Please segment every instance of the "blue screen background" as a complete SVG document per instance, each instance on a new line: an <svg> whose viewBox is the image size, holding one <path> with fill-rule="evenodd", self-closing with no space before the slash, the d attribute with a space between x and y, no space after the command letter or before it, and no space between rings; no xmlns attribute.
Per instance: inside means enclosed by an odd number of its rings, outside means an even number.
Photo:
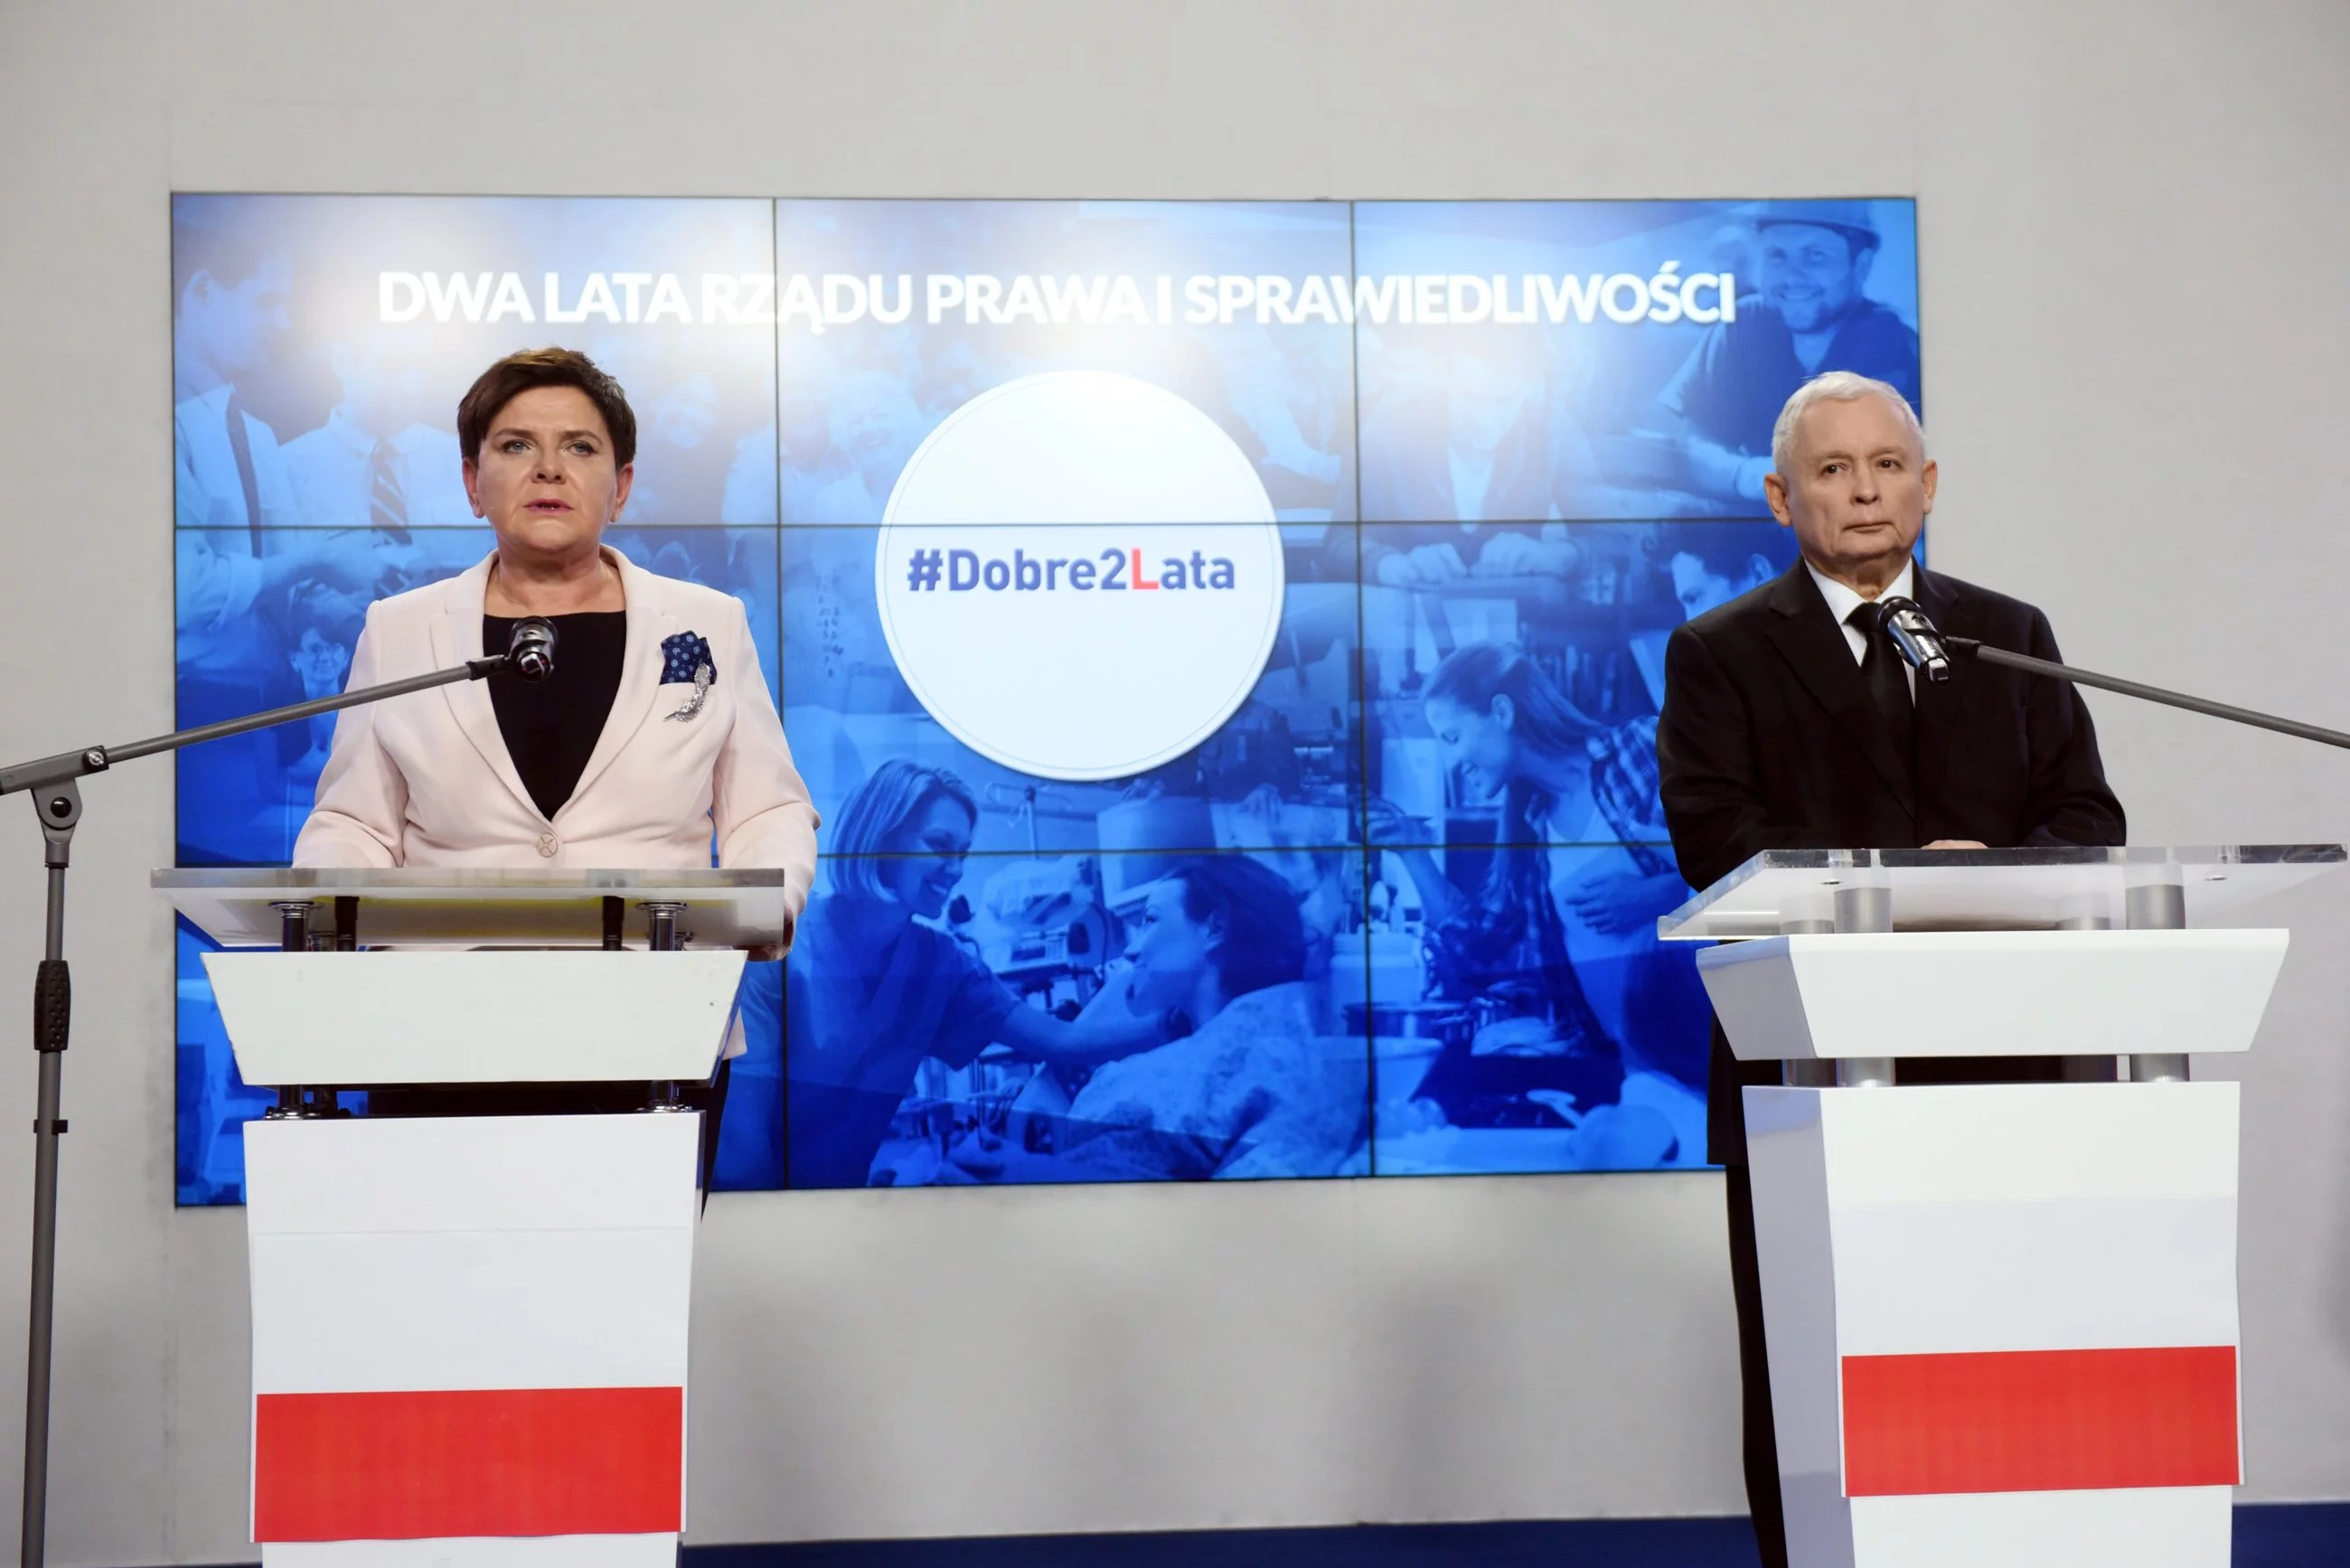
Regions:
<svg viewBox="0 0 2350 1568"><path fill-rule="evenodd" d="M887 857L842 852L831 832L794 955L749 969L716 1183L733 1189L1663 1168L1701 1164L1709 1015L1690 953L1655 942L1654 919L1686 899L1656 799L1654 738L1664 642L1679 621L1787 567L1794 555L1756 488L1778 403L1815 369L1856 368L1918 392L1915 213L1908 201L1378 203L786 201L179 196L174 202L177 707L185 726L340 689L368 604L466 569L493 547L459 484L453 409L475 373L504 352L558 340L585 349L625 384L641 426L635 496L608 541L640 565L742 597L801 770L830 826L893 763L951 774L977 815L940 918L876 926L854 893L889 886ZM1214 418L1255 465L1282 524L1288 587L1274 650L1251 698L1206 745L1136 779L1076 784L1023 775L971 753L921 710L889 657L873 596L875 528L899 472L925 434L973 395L1023 375L1110 369L1172 389ZM924 280L936 275L1194 277L1334 281L1342 292L1399 274L1496 281L1514 306L1523 275L1673 283L1700 273L1734 276L1736 322L1593 318L1516 325L1261 319L1141 324L926 319ZM1109 983L1164 900L1210 886L1279 959L1170 1045L1088 1069L1025 1060L1005 1023L1015 1006L1068 1014ZM322 720L180 753L177 855L182 866L285 865L333 735ZM492 279L511 272L536 307L546 274L573 299L585 275L704 276L913 279L903 320L723 319L727 311L559 326L489 309ZM182 923L177 939L178 1199L192 1205L242 1200L242 1127L269 1098L240 1083L199 961L206 939ZM1539 788L1482 770L1472 719L1492 678L1543 697L1544 754L1571 760ZM387 323L381 275L436 269L439 300L411 288L416 319Z"/></svg>

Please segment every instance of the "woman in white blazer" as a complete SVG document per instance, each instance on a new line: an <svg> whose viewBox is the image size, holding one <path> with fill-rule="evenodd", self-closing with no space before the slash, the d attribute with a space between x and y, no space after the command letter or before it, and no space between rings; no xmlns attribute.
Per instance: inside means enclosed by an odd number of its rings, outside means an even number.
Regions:
<svg viewBox="0 0 2350 1568"><path fill-rule="evenodd" d="M619 385L581 353L549 348L510 355L484 373L460 402L457 423L466 494L497 537L493 554L460 576L379 601L369 610L347 677L354 688L442 669L507 647L515 619L543 616L556 628L554 672L536 684L506 675L452 684L343 711L293 859L296 867L527 867L647 869L708 868L713 843L721 867L783 868L788 917L795 924L815 872L817 817L788 749L740 602L726 594L645 572L600 543L630 493L636 421ZM578 1085L379 1089L369 1106L376 1115L614 1111L635 1108L642 1086ZM745 1048L738 1018L715 1081L691 1096L705 1110L703 1174L710 1175L731 1059Z"/></svg>
<svg viewBox="0 0 2350 1568"><path fill-rule="evenodd" d="M619 386L581 354L552 348L512 355L486 371L459 404L458 429L467 496L496 534L496 550L462 576L381 600L370 608L348 672L353 688L426 672L504 649L515 618L544 616L557 628L554 674L534 685L504 674L344 711L293 857L296 867L708 867L714 839L719 866L785 869L788 909L795 918L815 874L816 814L790 755L740 601L728 595L641 570L599 542L629 496L636 423Z"/></svg>

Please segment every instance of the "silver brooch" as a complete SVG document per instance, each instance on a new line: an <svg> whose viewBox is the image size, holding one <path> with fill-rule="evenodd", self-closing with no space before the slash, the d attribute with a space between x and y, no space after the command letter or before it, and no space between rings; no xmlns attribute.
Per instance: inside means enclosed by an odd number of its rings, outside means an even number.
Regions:
<svg viewBox="0 0 2350 1568"><path fill-rule="evenodd" d="M702 710L714 681L714 670L707 661L697 664L694 672L692 694L684 705L666 715L670 721L690 721L695 718Z"/></svg>

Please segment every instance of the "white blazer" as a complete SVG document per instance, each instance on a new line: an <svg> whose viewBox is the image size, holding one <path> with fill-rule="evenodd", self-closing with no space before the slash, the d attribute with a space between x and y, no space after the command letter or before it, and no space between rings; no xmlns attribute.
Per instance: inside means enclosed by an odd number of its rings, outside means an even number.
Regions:
<svg viewBox="0 0 2350 1568"><path fill-rule="evenodd" d="M296 867L416 867L664 869L709 867L713 832L722 867L780 867L787 873L787 907L795 922L815 873L817 815L792 760L740 600L719 591L645 572L607 547L621 574L627 614L624 663L615 704L570 799L549 819L534 805L505 747L484 681L464 681L342 711L293 861ZM483 656L484 597L494 555L459 576L384 599L371 606L350 663L350 689L425 673ZM695 685L665 680L665 640L690 634L705 640L715 680L691 718L671 717L691 705Z"/></svg>

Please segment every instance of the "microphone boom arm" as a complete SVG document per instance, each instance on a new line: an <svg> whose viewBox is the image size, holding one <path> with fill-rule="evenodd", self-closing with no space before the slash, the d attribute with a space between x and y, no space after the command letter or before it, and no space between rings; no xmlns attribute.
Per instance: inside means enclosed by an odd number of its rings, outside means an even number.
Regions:
<svg viewBox="0 0 2350 1568"><path fill-rule="evenodd" d="M286 723L463 680L484 679L506 668L512 655L497 654L429 673L113 746L97 746L0 768L0 796L101 772L120 763Z"/></svg>
<svg viewBox="0 0 2350 1568"><path fill-rule="evenodd" d="M64 950L65 891L72 839L83 812L78 779L106 771L113 764L463 680L481 680L509 670L526 680L544 678L552 669L553 628L542 618L525 618L508 651L428 673L109 747L100 745L0 768L0 795L31 791L45 840L47 909L45 956L37 971L35 1002L35 1047L38 1059L31 1282L29 1296L23 1505L20 1519L20 1563L36 1568L45 1563L59 1137L68 1126L60 1113L62 1056L68 1044L71 987Z"/></svg>
<svg viewBox="0 0 2350 1568"><path fill-rule="evenodd" d="M2080 685L2115 691L2154 702L2345 749L2350 749L2350 733L2206 700L2116 677L2098 674L1992 647L1972 639L1944 635L1942 641L1950 650L1983 661Z"/></svg>

